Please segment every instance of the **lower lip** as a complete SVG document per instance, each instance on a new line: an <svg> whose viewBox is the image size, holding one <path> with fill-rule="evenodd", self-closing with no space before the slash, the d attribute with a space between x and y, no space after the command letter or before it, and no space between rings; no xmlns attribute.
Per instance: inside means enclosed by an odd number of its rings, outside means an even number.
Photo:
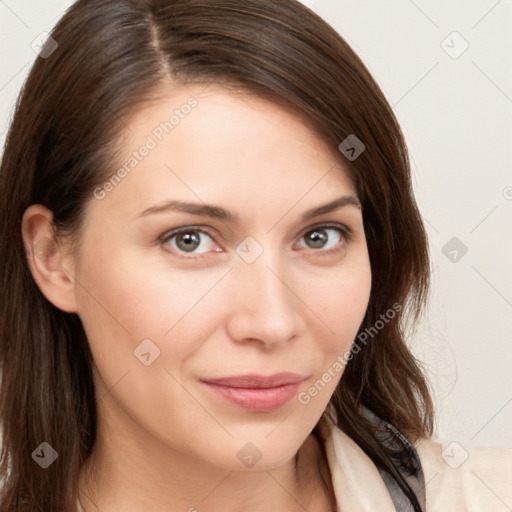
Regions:
<svg viewBox="0 0 512 512"><path fill-rule="evenodd" d="M291 400L297 393L301 383L299 382L271 388L238 388L213 384L214 383L201 382L212 391L227 400L245 409L256 412L269 412L277 409L281 407Z"/></svg>

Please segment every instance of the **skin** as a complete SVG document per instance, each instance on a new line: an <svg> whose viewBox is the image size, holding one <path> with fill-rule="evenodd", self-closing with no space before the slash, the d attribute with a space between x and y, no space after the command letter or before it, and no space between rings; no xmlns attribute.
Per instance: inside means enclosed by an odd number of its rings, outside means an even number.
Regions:
<svg viewBox="0 0 512 512"><path fill-rule="evenodd" d="M220 86L169 85L162 98L132 114L121 144L120 162L125 162L155 128L193 95L199 104L103 199L90 198L78 250L52 235L51 212L41 205L31 205L23 217L23 234L32 273L43 293L55 306L80 316L93 354L98 408L98 437L94 452L82 470L80 499L86 511L205 511L332 510L334 497L326 460L320 443L311 435L340 379L342 370L305 406L296 397L273 412L250 412L211 393L198 379L256 373L268 376L285 370L305 376L299 391L307 391L353 342L369 302L371 274L361 209L351 204L302 222L302 213L342 196L358 196L340 155L323 143L305 118L293 110L249 94L235 94ZM172 211L140 216L142 211L171 199L216 204L239 215L238 222ZM191 227L209 229L210 235L191 230L201 243L190 252L179 238L161 239L175 228ZM250 264L237 253L237 247L250 235L264 251ZM133 351L147 338L161 351L149 366L142 364ZM250 441L262 456L252 468L243 465L236 454ZM313 228L330 222L350 230L350 238L331 228L324 228L325 242L315 243ZM254 255L258 245L250 245L248 254Z"/></svg>

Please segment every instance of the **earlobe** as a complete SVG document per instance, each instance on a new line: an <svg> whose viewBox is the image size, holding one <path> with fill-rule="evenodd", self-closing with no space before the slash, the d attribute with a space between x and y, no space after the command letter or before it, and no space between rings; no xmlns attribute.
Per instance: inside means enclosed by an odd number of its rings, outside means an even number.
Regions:
<svg viewBox="0 0 512 512"><path fill-rule="evenodd" d="M25 212L22 221L22 235L28 264L34 280L45 297L55 306L63 311L72 313L77 312L73 271L69 256L64 253L64 248L54 233L53 222L53 212L44 206L38 204L30 206Z"/></svg>

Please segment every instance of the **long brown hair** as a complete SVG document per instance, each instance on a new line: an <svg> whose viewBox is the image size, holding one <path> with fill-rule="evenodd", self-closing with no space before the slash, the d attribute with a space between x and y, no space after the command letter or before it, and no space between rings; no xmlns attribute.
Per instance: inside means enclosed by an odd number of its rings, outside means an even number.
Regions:
<svg viewBox="0 0 512 512"><path fill-rule="evenodd" d="M93 196L93 190L111 176L119 137L125 128L124 119L147 99L160 83L218 80L287 104L307 115L323 139L335 149L352 133L366 146L356 160L338 154L352 176L360 198L373 278L371 298L359 335L372 333L371 339L351 359L331 400L340 426L379 466L389 471L420 511L413 493L390 462L390 454L360 410L362 404L413 441L433 434L434 422L433 405L420 363L413 357L404 340L405 313L417 320L428 294L429 266L426 235L412 192L408 154L398 122L381 91L357 55L328 24L296 0L79 0L68 10L50 35L59 45L36 60L20 94L5 144L0 173L0 415L2 442L0 509L4 512L64 512L75 508L79 470L93 448L97 431L91 353L78 315L58 310L42 295L30 272L21 235L21 220L26 207L41 203L53 212L56 232L77 235L83 223L84 204ZM58 461L43 471L30 455L44 441L58 451ZM394 314L381 319L395 305Z"/></svg>

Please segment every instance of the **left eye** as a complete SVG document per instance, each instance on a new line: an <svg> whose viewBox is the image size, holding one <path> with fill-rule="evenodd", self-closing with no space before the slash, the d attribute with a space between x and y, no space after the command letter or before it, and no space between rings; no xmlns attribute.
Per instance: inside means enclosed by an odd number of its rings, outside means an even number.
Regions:
<svg viewBox="0 0 512 512"><path fill-rule="evenodd" d="M331 225L324 226L321 226L308 230L302 237L312 244L306 247L317 249L323 249L328 252L339 244L343 239L348 237L347 231L339 226ZM329 232L335 232L336 234L331 244Z"/></svg>

